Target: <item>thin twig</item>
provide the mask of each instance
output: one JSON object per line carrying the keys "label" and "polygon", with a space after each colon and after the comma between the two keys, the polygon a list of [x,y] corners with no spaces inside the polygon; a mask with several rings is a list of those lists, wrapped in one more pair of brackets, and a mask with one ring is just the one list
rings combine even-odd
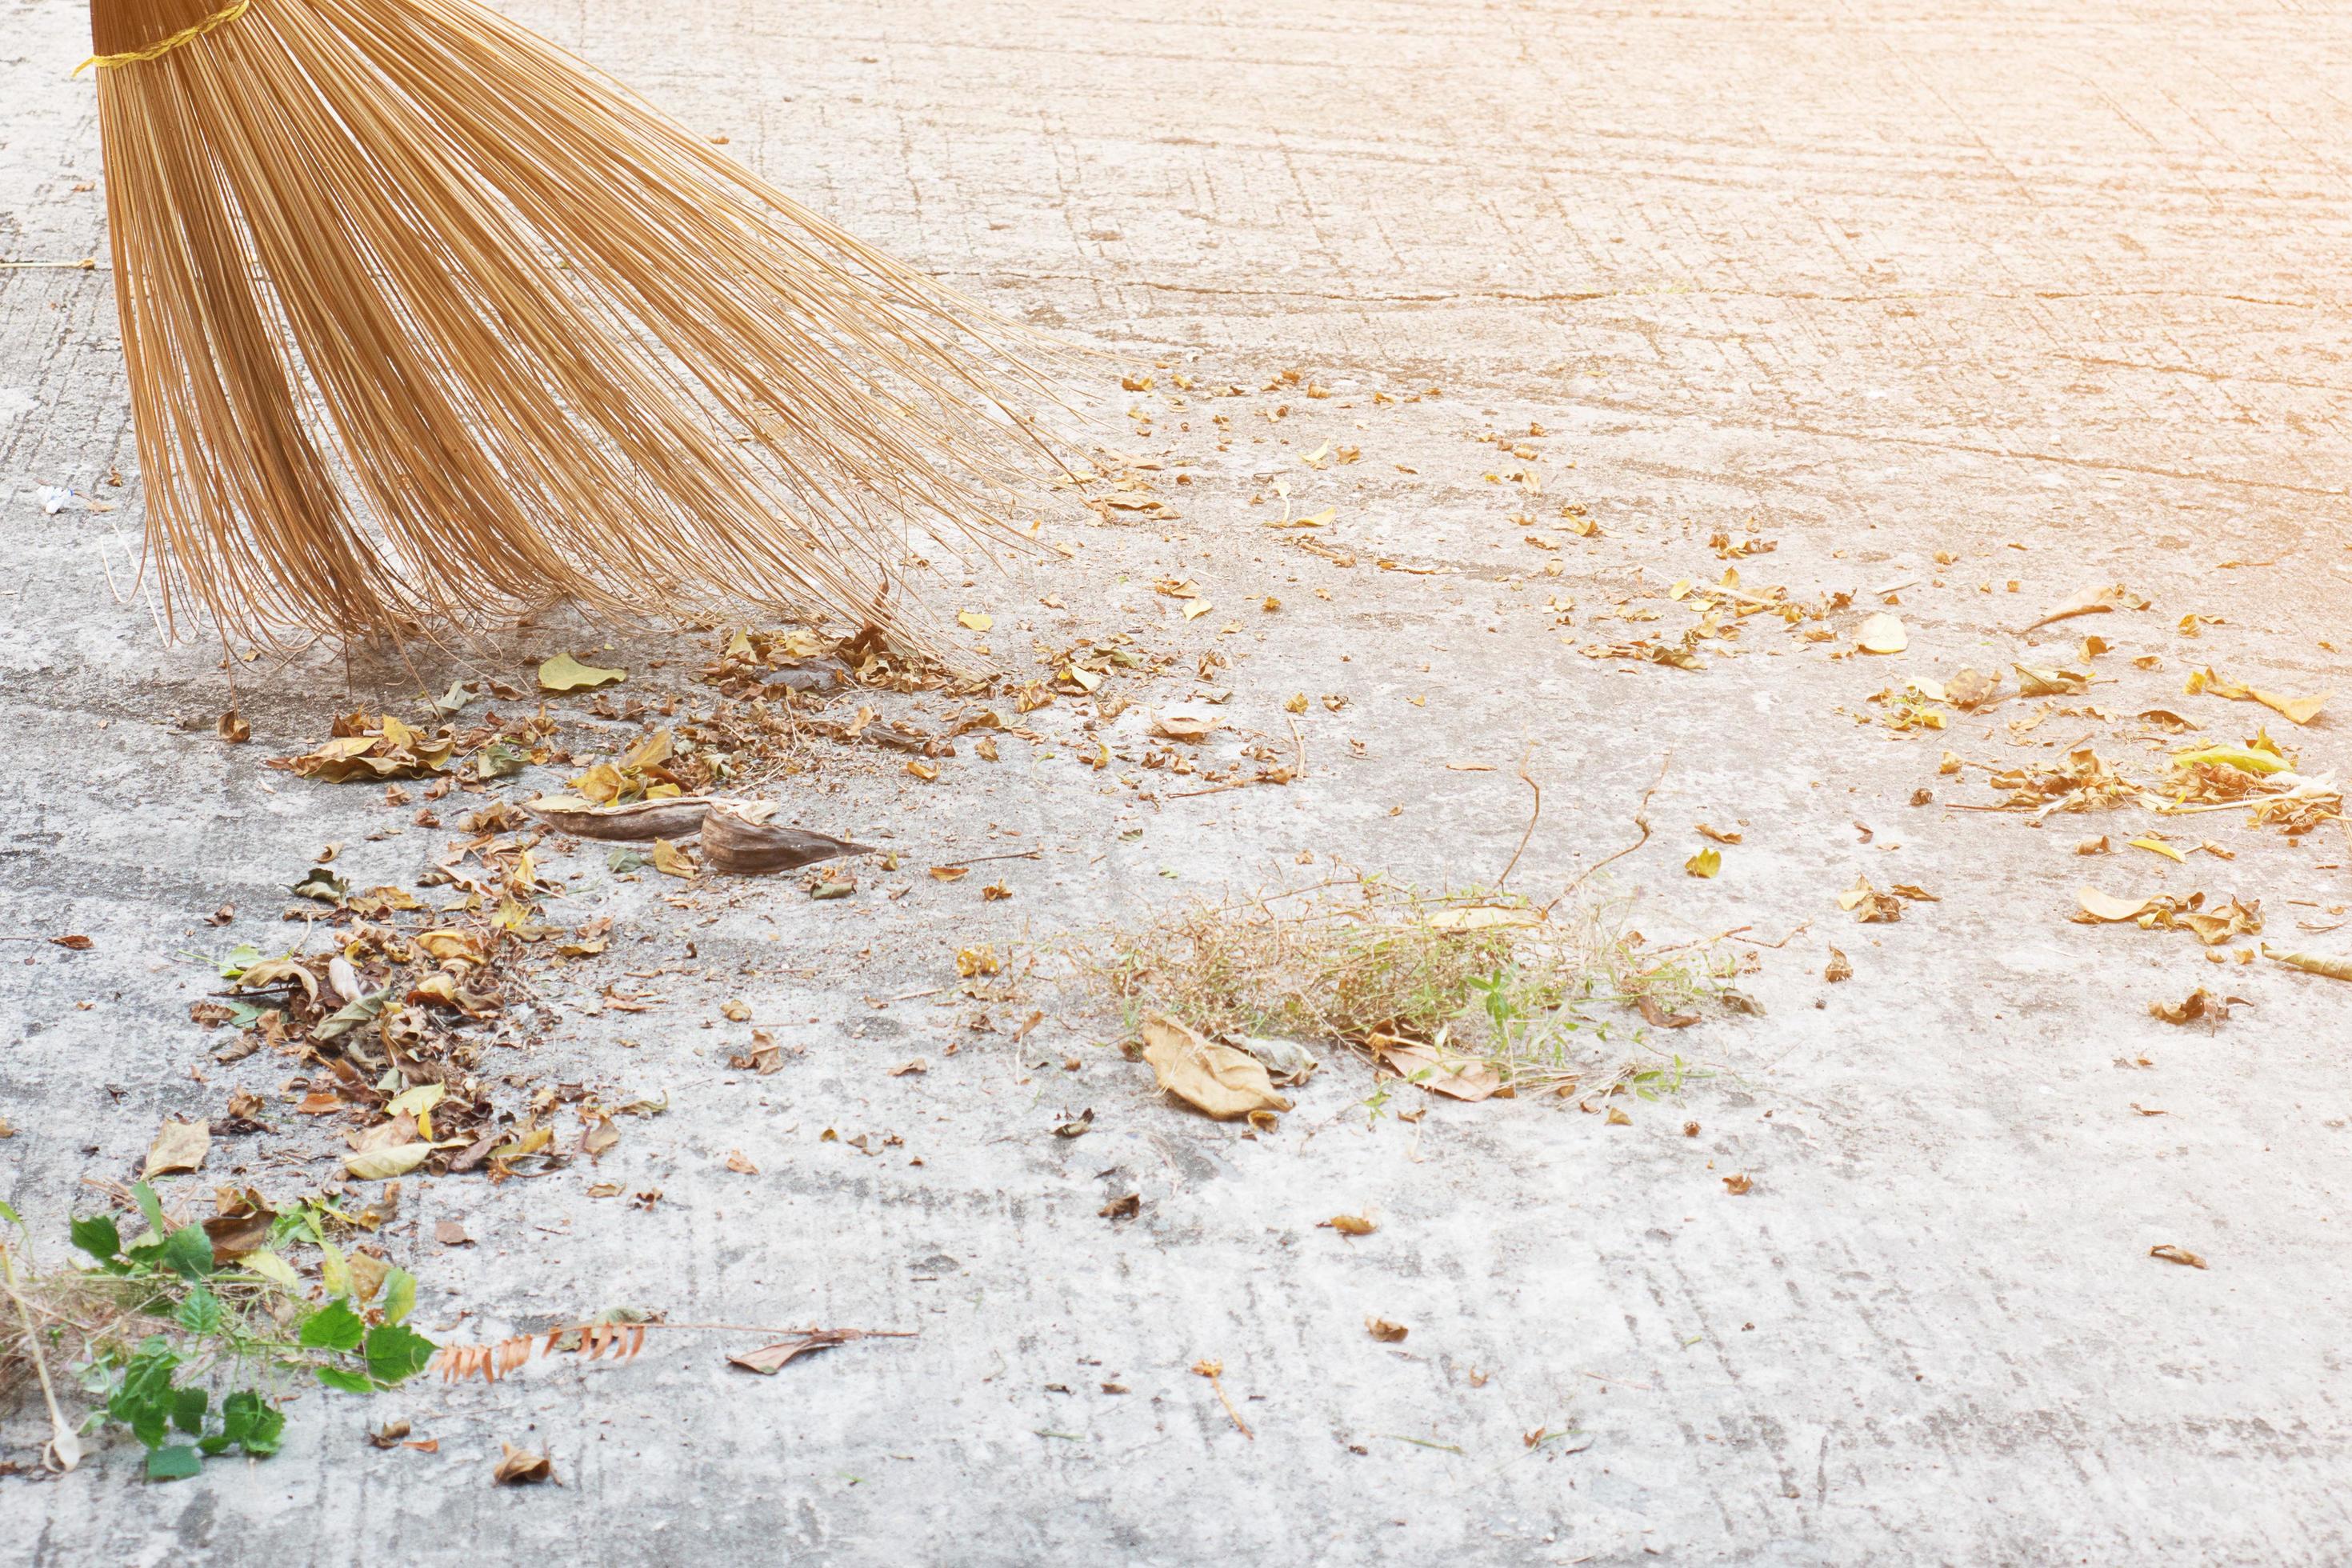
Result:
{"label": "thin twig", "polygon": [[1653,831],[1645,815],[1651,800],[1663,783],[1674,753],[1670,750],[1663,758],[1656,776],[1643,794],[1634,817],[1635,824],[1640,828],[1640,837],[1634,843],[1595,863],[1567,886],[1544,910],[1548,917],[1550,910],[1576,890],[1597,871],[1612,862],[1634,852],[1646,844]]}
{"label": "thin twig", "polygon": [[1495,885],[1498,892],[1507,885],[1508,878],[1519,861],[1539,821],[1541,807],[1541,791],[1539,783],[1529,773],[1528,765],[1533,755],[1534,746],[1531,742],[1517,771],[1517,775],[1534,792],[1534,804],[1529,821],[1511,858],[1498,877]]}
{"label": "thin twig", "polygon": [[1023,851],[950,859],[942,862],[940,868],[945,869],[996,861],[1018,859],[1042,859],[1042,846]]}
{"label": "thin twig", "polygon": [[1211,1382],[1212,1385],[1237,1429],[1246,1438],[1254,1441],[1255,1434],[1244,1421],[1222,1384],[1221,1376],[1223,1366],[1221,1361],[1204,1359],[1194,1363],[1191,1370]]}

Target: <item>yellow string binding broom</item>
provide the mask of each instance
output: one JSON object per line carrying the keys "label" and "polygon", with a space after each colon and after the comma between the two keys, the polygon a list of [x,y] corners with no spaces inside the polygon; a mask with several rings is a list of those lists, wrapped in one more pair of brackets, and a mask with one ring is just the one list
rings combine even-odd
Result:
{"label": "yellow string binding broom", "polygon": [[91,17],[119,313],[145,491],[149,546],[168,595],[191,593],[226,635],[268,639],[287,628],[403,637],[433,621],[472,624],[565,595],[603,610],[682,611],[736,596],[873,616],[915,521],[953,546],[998,535],[1002,485],[1051,448],[1022,410],[1051,391],[1039,374],[1005,354],[999,322],[806,210],[539,37],[468,0],[92,0]]}

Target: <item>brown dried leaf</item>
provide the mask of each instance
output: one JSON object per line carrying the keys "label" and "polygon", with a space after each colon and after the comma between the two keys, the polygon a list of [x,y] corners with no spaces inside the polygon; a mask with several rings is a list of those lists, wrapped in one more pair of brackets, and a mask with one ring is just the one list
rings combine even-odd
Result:
{"label": "brown dried leaf", "polygon": [[2206,1269],[2210,1266],[2200,1255],[2171,1244],[2162,1244],[2151,1247],[2148,1256],[2200,1269]]}
{"label": "brown dried leaf", "polygon": [[524,1450],[502,1442],[502,1455],[494,1468],[494,1482],[500,1485],[534,1484],[555,1479],[551,1459],[545,1454]]}
{"label": "brown dried leaf", "polygon": [[1843,982],[1852,978],[1853,971],[1847,955],[1834,945],[1829,948],[1830,957],[1823,973],[1825,981],[1832,984]]}
{"label": "brown dried leaf", "polygon": [[1318,1224],[1317,1228],[1333,1228],[1343,1236],[1351,1237],[1373,1234],[1379,1226],[1367,1215],[1339,1215]]}
{"label": "brown dried leaf", "polygon": [[1234,1120],[1258,1110],[1288,1111],[1292,1102],[1274,1090],[1265,1065],[1244,1051],[1207,1040],[1192,1028],[1163,1015],[1155,1015],[1143,1024],[1143,1058],[1152,1068],[1160,1089],[1175,1095],[1217,1120]]}
{"label": "brown dried leaf", "polygon": [[1386,1343],[1400,1343],[1405,1341],[1410,1331],[1406,1326],[1387,1319],[1374,1316],[1366,1318],[1366,1325],[1369,1332],[1375,1340]]}
{"label": "brown dried leaf", "polygon": [[206,1156],[210,1142],[209,1122],[202,1120],[187,1121],[173,1119],[165,1121],[156,1135],[143,1166],[142,1179],[151,1179],[159,1174],[200,1169]]}

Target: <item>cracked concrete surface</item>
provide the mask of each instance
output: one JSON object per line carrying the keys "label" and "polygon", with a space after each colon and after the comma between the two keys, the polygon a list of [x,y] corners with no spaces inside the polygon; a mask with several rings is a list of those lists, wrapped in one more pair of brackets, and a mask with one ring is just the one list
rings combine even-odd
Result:
{"label": "cracked concrete surface", "polygon": [[[2078,740],[2152,766],[2129,722],[2066,714],[2020,735],[2008,708],[1924,738],[1854,722],[1905,676],[2069,660],[2086,625],[2116,644],[2092,700],[2121,716],[2162,702],[2234,739],[2262,713],[2179,691],[2190,667],[2303,693],[2345,685],[2352,397],[2352,26],[2341,14],[2254,7],[1162,5],[1066,12],[995,3],[507,5],[835,218],[1014,317],[1249,389],[1294,366],[1339,393],[1271,422],[1272,395],[1185,409],[1101,386],[1114,444],[1192,459],[1173,524],[1055,529],[1076,557],[947,589],[1066,636],[1132,628],[1160,647],[1227,650],[1233,713],[1276,734],[1292,691],[1349,695],[1308,718],[1301,783],[1152,805],[1042,747],[919,787],[886,768],[837,771],[790,812],[938,858],[1035,842],[1002,905],[954,886],[819,905],[787,883],[746,885],[685,912],[581,856],[580,905],[663,963],[691,940],[710,969],[640,1019],[565,1009],[530,1070],[670,1095],[595,1174],[665,1192],[651,1214],[588,1199],[590,1174],[415,1183],[394,1247],[424,1279],[424,1321],[463,1338],[628,1302],[680,1320],[919,1329],[748,1379],[683,1334],[626,1368],[553,1368],[505,1386],[299,1401],[283,1456],[151,1488],[118,1447],[64,1480],[0,1479],[0,1552],[36,1563],[428,1561],[584,1550],[604,1562],[2336,1562],[2352,1553],[2344,1492],[2347,989],[2264,965],[2227,972],[2253,1004],[2209,1036],[2147,1014],[2218,973],[2185,937],[2066,923],[2077,884],[2258,896],[2282,945],[2345,951],[2342,826],[2292,846],[2224,815],[2195,820],[2237,858],[2075,859],[2075,837],[2151,826],[2136,813],[2032,829],[1935,768],[1941,750],[2028,765]],[[159,1118],[276,1085],[265,1056],[222,1068],[185,1015],[204,976],[173,958],[224,900],[250,910],[226,937],[271,940],[282,889],[330,839],[370,881],[415,877],[430,846],[365,838],[381,809],[258,766],[415,685],[403,671],[318,652],[245,677],[249,749],[183,728],[226,705],[216,648],[163,646],[124,573],[139,511],[43,513],[37,489],[136,473],[106,271],[0,271],[0,522],[10,550],[0,668],[0,930],[89,932],[94,951],[0,960],[0,1192],[47,1237],[142,1152]],[[1553,888],[1626,842],[1641,788],[1670,751],[1650,845],[1611,872],[1654,939],[1752,927],[1763,1017],[1710,1020],[1674,1044],[1715,1074],[1619,1128],[1557,1105],[1433,1103],[1419,1127],[1367,1120],[1368,1068],[1333,1062],[1279,1134],[1253,1141],[1169,1109],[1074,1011],[1018,1047],[910,994],[948,984],[958,944],[1068,932],[1336,856],[1433,883],[1491,878],[1526,822],[1514,766],[1531,745],[1548,809],[1516,883]],[[100,159],[78,5],[0,0],[0,258],[104,256]],[[1876,662],[1762,635],[1697,672],[1582,658],[1619,601],[1719,572],[1717,530],[1777,538],[1741,574],[1803,596],[1900,584],[1910,652]],[[1543,426],[1543,501],[1582,504],[1602,535],[1530,551],[1474,432]],[[1337,508],[1349,570],[1269,543],[1263,470]],[[218,1149],[265,1186],[325,1180],[319,1142],[294,1128]],[[1940,894],[1891,926],[1853,926],[1833,898],[1858,872]],[[727,1071],[734,994],[802,1054],[768,1079]],[[2125,581],[2155,608],[2017,633],[2086,580]],[[1233,606],[1285,600],[1226,638],[1149,591],[1176,572]],[[500,1439],[547,1447],[563,1489],[492,1489]],[[1716,881],[1683,877],[1697,819],[1746,824]],[[2291,735],[2308,773],[2352,769],[2340,712]],[[366,1447],[362,1426],[394,1414],[442,1440],[436,1457]],[[825,1127],[897,1131],[921,1167],[818,1142]],[[648,630],[612,637],[633,669],[707,642]],[[1217,1357],[1253,1441],[1187,1367]],[[1328,441],[1361,443],[1362,464],[1310,471],[1295,459]],[[1370,1205],[1382,1229],[1349,1244],[1315,1223]],[[1145,1214],[1114,1228],[1095,1211],[1131,1180]],[[1399,1347],[1364,1335],[1372,1313],[1412,1326]],[[2203,1254],[2204,1272],[2149,1258],[2159,1242]],[[481,1241],[436,1249],[444,1216]],[[1832,941],[1856,977],[1821,982]]]}

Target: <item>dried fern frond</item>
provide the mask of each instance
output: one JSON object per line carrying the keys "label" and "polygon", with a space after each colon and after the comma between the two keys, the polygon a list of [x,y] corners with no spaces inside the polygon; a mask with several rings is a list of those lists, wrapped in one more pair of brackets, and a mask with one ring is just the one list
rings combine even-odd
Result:
{"label": "dried fern frond", "polygon": [[918,1337],[915,1331],[845,1329],[781,1329],[745,1324],[600,1321],[562,1325],[541,1332],[517,1335],[488,1344],[440,1346],[425,1367],[451,1384],[477,1377],[492,1384],[514,1373],[534,1359],[570,1352],[592,1362],[609,1356],[614,1363],[630,1361],[643,1350],[646,1330],[744,1332],[771,1336],[772,1342],[730,1361],[751,1370],[771,1373],[799,1355],[865,1339]]}
{"label": "dried fern frond", "polygon": [[910,522],[952,547],[1002,536],[1003,486],[1052,454],[1027,410],[1053,395],[1045,376],[1005,353],[1016,331],[806,210],[548,43],[470,0],[252,0],[226,18],[216,0],[92,0],[119,314],[146,493],[149,552],[173,604],[192,595],[228,634],[265,638],[285,628],[403,636],[436,620],[468,624],[566,595],[604,611],[681,612],[731,596],[885,618],[889,568],[906,551]]}

